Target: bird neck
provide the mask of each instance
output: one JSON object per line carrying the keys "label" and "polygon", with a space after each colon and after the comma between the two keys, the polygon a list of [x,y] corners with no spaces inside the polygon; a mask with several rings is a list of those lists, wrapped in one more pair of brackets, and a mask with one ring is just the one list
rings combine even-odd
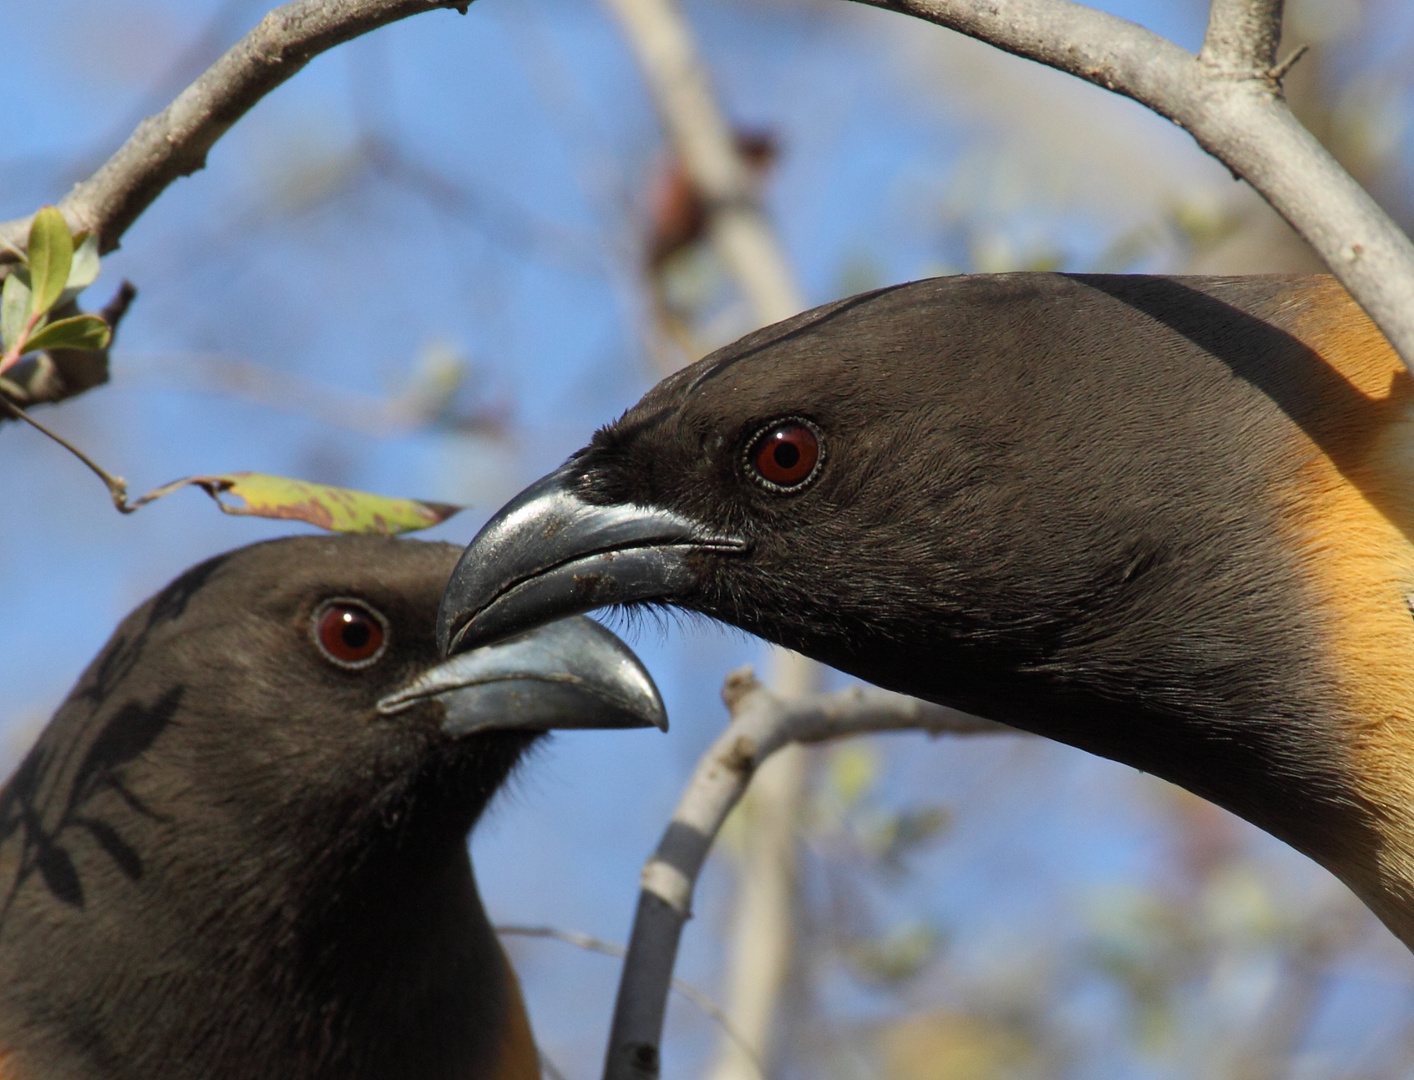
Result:
{"label": "bird neck", "polygon": [[[481,902],[462,835],[433,844],[409,843],[386,859],[369,859],[349,877],[337,901],[297,935],[295,954],[278,958],[267,1006],[276,1014],[289,1010],[289,991],[304,999],[303,1011],[337,1036],[329,1040],[328,1051],[343,1061],[329,1076],[494,1078],[498,1080],[537,1080],[538,1064],[518,985]],[[304,986],[285,986],[285,973],[303,966]],[[309,967],[311,955],[321,959]]]}
{"label": "bird neck", "polygon": [[[941,620],[922,608],[913,621],[884,625],[861,617],[836,638],[813,637],[799,624],[760,627],[767,635],[877,684],[1010,724],[1155,774],[1237,814],[1315,859],[1347,884],[1409,948],[1414,949],[1414,627],[1400,582],[1414,583],[1414,547],[1379,514],[1366,510],[1340,538],[1314,536],[1309,549],[1288,550],[1289,575],[1270,581],[1255,573],[1214,604],[1213,571],[1183,550],[1155,550],[1140,575],[1125,578],[1124,551],[1092,572],[1085,604],[1069,606],[1052,595],[1024,605],[1053,617],[961,632],[938,647],[934,628]],[[1324,567],[1323,559],[1362,564]]]}
{"label": "bird neck", "polygon": [[[114,860],[111,837],[68,828],[54,835],[74,873],[71,895],[54,892],[66,884],[51,866],[36,866],[23,834],[0,843],[0,875],[9,897],[0,925],[0,967],[24,974],[0,979],[0,1042],[23,1076],[27,1050],[44,1028],[31,1022],[35,1012],[72,1017],[75,1057],[55,1073],[85,1080],[111,1075],[104,1062],[123,1061],[149,1080],[236,1080],[259,1075],[311,1080],[538,1080],[538,1063],[519,989],[480,900],[463,833],[410,820],[376,834],[353,828],[322,851],[271,836],[220,834],[196,847],[155,799],[136,816],[118,795],[102,795],[89,808],[141,861],[126,867]],[[53,1046],[35,1047],[36,1060],[52,1061]],[[137,929],[121,939],[110,930],[115,925]]]}

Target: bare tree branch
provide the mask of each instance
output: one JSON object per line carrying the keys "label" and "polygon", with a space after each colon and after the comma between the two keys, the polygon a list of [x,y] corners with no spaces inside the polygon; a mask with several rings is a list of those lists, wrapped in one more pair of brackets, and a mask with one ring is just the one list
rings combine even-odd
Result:
{"label": "bare tree branch", "polygon": [[1280,0],[1215,0],[1203,50],[1196,56],[1136,24],[1068,0],[856,0],[943,25],[1014,54],[1051,66],[1136,100],[1190,131],[1199,144],[1252,186],[1307,240],[1381,329],[1408,366],[1414,371],[1414,245],[1373,199],[1293,116],[1284,99],[1273,63],[1280,24]]}
{"label": "bare tree branch", "polygon": [[[708,238],[762,325],[788,318],[805,308],[804,296],[760,204],[753,179],[717,99],[687,23],[676,0],[607,0],[640,66],[652,100],[687,177],[705,205]],[[710,1080],[753,1080],[770,1057],[779,1001],[790,976],[795,946],[796,817],[809,779],[809,760],[797,746],[779,754],[759,776],[749,798],[755,821],[741,858],[735,911],[729,942],[727,1010],[741,1037],[723,1042]],[[769,678],[779,693],[790,698],[818,689],[818,667],[798,654],[775,650]],[[621,1053],[622,1041],[611,1035],[606,1072],[635,1070],[639,1043]],[[642,993],[625,979],[619,1000]],[[655,1033],[648,1071],[657,1074],[657,1037]]]}
{"label": "bare tree branch", "polygon": [[1199,54],[1199,60],[1213,67],[1230,71],[1240,76],[1270,72],[1275,66],[1277,49],[1281,34],[1283,0],[1212,0],[1205,39]]}
{"label": "bare tree branch", "polygon": [[654,1080],[659,1074],[659,1051],[666,1001],[681,932],[688,917],[695,883],[719,829],[746,790],[756,770],[773,754],[789,744],[820,742],[856,734],[920,729],[935,734],[1015,734],[1014,729],[947,708],[872,687],[859,687],[833,693],[783,698],[757,683],[749,668],[731,673],[722,690],[733,720],[698,763],[657,849],[644,867],[638,906],[616,1004],[604,1080]]}
{"label": "bare tree branch", "polygon": [[[104,254],[117,248],[125,231],[174,180],[203,168],[209,148],[243,115],[273,89],[297,73],[316,55],[388,23],[428,10],[454,8],[464,13],[471,0],[297,0],[274,10],[172,101],[162,112],[143,120],[121,148],[91,176],[77,185],[58,205],[73,231],[97,231]],[[0,224],[0,248],[22,246],[28,234],[30,218]],[[14,262],[14,255],[0,250],[0,263]]]}

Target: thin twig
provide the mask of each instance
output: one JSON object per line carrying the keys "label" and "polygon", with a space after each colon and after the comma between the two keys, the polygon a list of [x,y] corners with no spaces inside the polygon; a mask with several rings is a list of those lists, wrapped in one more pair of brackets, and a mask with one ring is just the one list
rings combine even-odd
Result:
{"label": "thin twig", "polygon": [[[107,488],[114,507],[124,515],[131,514],[142,507],[183,488],[194,486],[203,488],[225,513],[241,513],[222,502],[218,495],[232,487],[232,482],[228,477],[216,476],[185,477],[161,485],[133,500],[129,500],[127,482],[121,477],[107,471],[78,447],[32,417],[12,401],[6,393],[0,391],[0,404],[16,418],[25,422],[71,453],[103,482]],[[8,382],[0,377],[0,385]]]}
{"label": "thin twig", "polygon": [[127,502],[127,485],[124,479],[109,473],[75,445],[34,419],[25,411],[11,401],[7,395],[0,393],[0,404],[16,418],[25,422],[67,450],[79,460],[104,483],[116,508],[123,513],[130,513],[139,506],[156,495],[146,496],[131,505]]}
{"label": "thin twig", "polygon": [[110,473],[74,444],[33,418],[24,410],[12,402],[6,394],[0,392],[0,404],[16,418],[22,420],[65,449],[79,460],[105,484],[115,508],[124,515],[130,514],[144,506],[185,487],[196,486],[203,488],[227,513],[236,512],[227,508],[217,496],[219,492],[230,488],[231,482],[222,477],[190,477],[178,479],[159,486],[133,500],[129,500],[127,482],[121,477]]}
{"label": "thin twig", "polygon": [[[671,983],[672,988],[720,1026],[723,1031],[752,1063],[760,1080],[767,1080],[765,1067],[750,1046],[735,1028],[725,1013],[707,993],[688,981],[675,976]],[[494,928],[499,934],[556,940],[582,949],[621,959],[628,954],[624,946],[575,931],[545,926],[499,925]]]}
{"label": "thin twig", "polygon": [[1291,70],[1310,50],[1310,45],[1304,43],[1290,53],[1287,58],[1276,65],[1271,71],[1271,79],[1280,84]]}

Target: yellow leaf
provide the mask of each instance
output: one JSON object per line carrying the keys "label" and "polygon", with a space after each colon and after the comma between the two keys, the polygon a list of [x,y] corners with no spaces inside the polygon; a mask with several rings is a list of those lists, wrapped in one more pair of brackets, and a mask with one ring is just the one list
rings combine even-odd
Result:
{"label": "yellow leaf", "polygon": [[879,755],[876,747],[865,741],[859,740],[841,746],[830,756],[828,772],[830,782],[840,801],[846,809],[853,807],[874,788],[878,780],[880,769]]}
{"label": "yellow leaf", "polygon": [[[166,484],[132,503],[132,509],[186,486],[198,486],[207,492],[227,514],[303,521],[332,532],[393,535],[420,530],[439,524],[464,508],[456,505],[385,496],[267,474],[247,472],[191,477]],[[227,502],[222,496],[237,496],[241,503]]]}

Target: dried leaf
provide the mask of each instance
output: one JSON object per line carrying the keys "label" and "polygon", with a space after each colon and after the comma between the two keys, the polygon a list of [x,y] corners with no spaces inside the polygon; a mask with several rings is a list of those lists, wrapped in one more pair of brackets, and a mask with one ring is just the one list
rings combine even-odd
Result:
{"label": "dried leaf", "polygon": [[40,209],[35,215],[31,226],[27,251],[27,260],[30,272],[32,296],[30,314],[47,312],[59,299],[69,278],[73,256],[73,240],[67,224],[62,215],[55,207],[49,206]]}
{"label": "dried leaf", "polygon": [[[332,532],[394,535],[424,529],[443,522],[464,508],[442,503],[391,497],[261,473],[236,472],[227,474],[190,477],[164,485],[132,502],[130,510],[187,486],[201,486],[227,514],[303,521]],[[227,495],[239,496],[243,504],[232,504],[221,498]]]}
{"label": "dried leaf", "polygon": [[61,348],[96,350],[106,348],[111,340],[111,331],[105,320],[93,315],[79,315],[52,323],[46,326],[25,344],[24,352]]}

